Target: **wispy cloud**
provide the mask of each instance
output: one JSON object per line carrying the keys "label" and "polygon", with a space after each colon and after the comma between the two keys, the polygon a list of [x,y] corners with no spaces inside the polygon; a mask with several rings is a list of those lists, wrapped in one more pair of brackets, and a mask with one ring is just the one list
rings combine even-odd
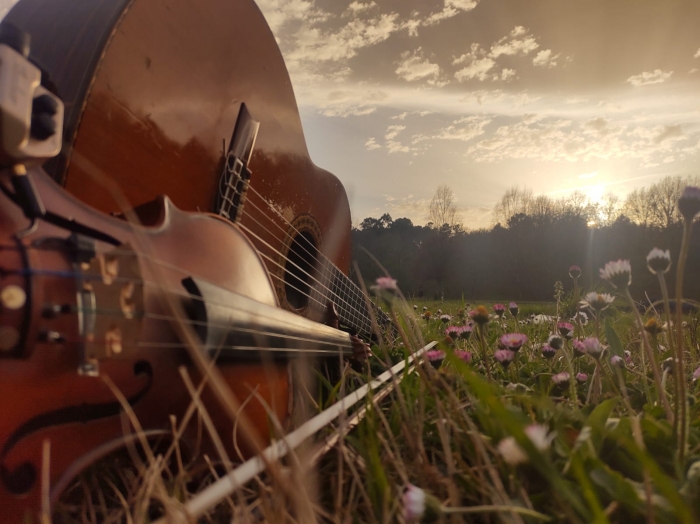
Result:
{"label": "wispy cloud", "polygon": [[643,72],[641,74],[630,76],[627,80],[632,86],[637,87],[655,84],[662,83],[669,79],[673,73],[673,71],[665,72],[657,68],[655,71]]}
{"label": "wispy cloud", "polygon": [[410,82],[418,80],[425,79],[432,85],[438,84],[441,71],[437,63],[433,63],[426,59],[423,55],[421,47],[412,52],[406,51],[401,54],[401,59],[395,73],[401,78]]}

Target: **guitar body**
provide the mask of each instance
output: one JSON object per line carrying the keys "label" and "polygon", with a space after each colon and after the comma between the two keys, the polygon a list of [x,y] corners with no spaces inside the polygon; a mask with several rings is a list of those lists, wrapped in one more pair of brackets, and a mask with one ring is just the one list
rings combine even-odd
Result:
{"label": "guitar body", "polygon": [[[131,206],[140,206],[165,192],[178,208],[191,211],[215,211],[225,154],[243,102],[260,126],[249,166],[253,173],[250,184],[256,195],[249,195],[239,222],[263,256],[282,307],[313,317],[308,290],[311,279],[293,268],[300,267],[311,274],[319,252],[346,275],[349,269],[351,220],[347,196],[337,177],[315,166],[309,157],[290,80],[278,46],[262,14],[252,0],[21,0],[4,19],[32,34],[31,57],[47,71],[66,107],[65,146],[60,156],[45,166],[50,175],[71,193],[102,212],[124,211],[109,190],[100,183],[96,174],[105,174],[117,183]],[[291,254],[297,264],[289,265],[290,252],[302,236],[305,248]]]}

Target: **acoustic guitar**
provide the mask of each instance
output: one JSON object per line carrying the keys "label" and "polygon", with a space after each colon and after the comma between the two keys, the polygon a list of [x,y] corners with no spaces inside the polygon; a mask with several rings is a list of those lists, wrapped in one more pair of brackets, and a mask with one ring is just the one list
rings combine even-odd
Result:
{"label": "acoustic guitar", "polygon": [[151,202],[164,192],[178,208],[191,211],[211,211],[232,220],[245,232],[263,257],[281,306],[311,319],[322,320],[330,303],[336,308],[340,325],[367,338],[373,335],[373,318],[385,327],[390,325],[387,316],[367,301],[361,289],[349,278],[351,213],[344,187],[334,175],[315,166],[309,157],[289,76],[276,41],[260,11],[252,0],[21,0],[4,19],[32,35],[31,59],[43,67],[48,80],[67,106],[62,154],[44,166],[53,179],[76,197],[107,213],[123,212],[108,190],[94,180],[97,171],[115,180],[145,225],[158,219]]}

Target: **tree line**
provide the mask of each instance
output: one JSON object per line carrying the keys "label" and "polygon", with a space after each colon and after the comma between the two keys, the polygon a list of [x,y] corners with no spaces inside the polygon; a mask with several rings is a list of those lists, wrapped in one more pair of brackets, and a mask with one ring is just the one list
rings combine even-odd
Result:
{"label": "tree line", "polygon": [[[676,203],[684,187],[689,184],[698,185],[698,178],[667,177],[657,183],[632,192],[624,200],[612,194],[605,195],[600,202],[590,202],[579,191],[557,200],[543,195],[534,196],[530,190],[515,187],[508,190],[493,208],[493,227],[470,231],[460,222],[452,191],[446,186],[439,187],[430,206],[430,222],[424,226],[414,225],[409,218],[392,219],[387,213],[378,218],[367,217],[353,232],[353,253],[361,276],[367,283],[384,274],[377,261],[397,280],[404,294],[411,297],[421,295],[427,298],[515,300],[552,300],[554,282],[561,281],[570,289],[572,281],[568,274],[569,266],[576,264],[582,268],[581,284],[588,289],[606,289],[598,276],[598,270],[609,260],[630,259],[633,270],[632,293],[639,301],[660,298],[657,279],[646,269],[646,256],[653,247],[670,250],[674,261],[680,249],[682,226]],[[700,301],[700,228],[695,225],[684,286],[686,296]],[[670,287],[674,285],[672,270],[667,276]]]}

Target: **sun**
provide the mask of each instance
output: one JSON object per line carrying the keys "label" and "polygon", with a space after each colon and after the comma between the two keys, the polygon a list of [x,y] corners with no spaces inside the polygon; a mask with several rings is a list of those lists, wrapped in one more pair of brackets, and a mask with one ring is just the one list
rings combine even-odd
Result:
{"label": "sun", "polygon": [[590,203],[598,204],[602,203],[606,188],[605,184],[596,184],[598,185],[583,186],[577,189],[584,193]]}

